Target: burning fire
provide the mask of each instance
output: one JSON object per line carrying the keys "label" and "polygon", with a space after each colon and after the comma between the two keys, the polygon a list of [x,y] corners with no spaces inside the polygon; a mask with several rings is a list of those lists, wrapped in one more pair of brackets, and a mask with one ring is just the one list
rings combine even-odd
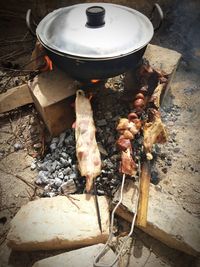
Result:
{"label": "burning fire", "polygon": [[44,57],[45,65],[42,69],[41,67],[41,71],[45,72],[43,71],[50,71],[48,70],[52,71],[53,69],[53,65],[51,59],[47,56],[45,55]]}
{"label": "burning fire", "polygon": [[91,83],[95,84],[99,82],[101,80],[97,79],[93,79],[92,78]]}

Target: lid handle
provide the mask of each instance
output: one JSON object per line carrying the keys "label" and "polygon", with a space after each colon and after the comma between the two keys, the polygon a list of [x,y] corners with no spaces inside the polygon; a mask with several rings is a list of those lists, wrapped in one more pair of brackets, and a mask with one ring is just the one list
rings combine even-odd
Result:
{"label": "lid handle", "polygon": [[104,26],[105,22],[104,17],[105,19],[105,9],[103,7],[99,6],[92,6],[86,9],[87,21],[86,25],[89,27],[96,28]]}

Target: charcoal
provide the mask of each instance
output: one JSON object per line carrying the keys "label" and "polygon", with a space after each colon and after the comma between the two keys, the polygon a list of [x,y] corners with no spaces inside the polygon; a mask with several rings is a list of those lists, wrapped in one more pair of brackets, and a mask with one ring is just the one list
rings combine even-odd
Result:
{"label": "charcoal", "polygon": [[51,144],[56,143],[54,144],[58,144],[59,140],[59,138],[58,137],[54,137],[51,142]]}
{"label": "charcoal", "polygon": [[60,159],[60,163],[65,167],[69,164],[68,160],[65,159],[61,157]]}
{"label": "charcoal", "polygon": [[39,171],[37,178],[37,180],[40,180],[42,184],[48,184],[49,182],[48,175],[48,171],[41,171],[43,170]]}
{"label": "charcoal", "polygon": [[78,190],[77,189],[76,185],[74,181],[70,179],[71,180],[69,180],[66,182],[62,184],[60,188],[61,188],[61,192],[64,194],[69,194],[74,193]]}
{"label": "charcoal", "polygon": [[100,120],[99,120],[96,122],[97,126],[101,127],[102,126],[106,126],[107,125],[107,121],[104,119]]}
{"label": "charcoal", "polygon": [[64,177],[64,176],[63,172],[59,172],[58,174],[58,178],[63,179]]}
{"label": "charcoal", "polygon": [[66,133],[64,132],[62,134],[61,132],[59,139],[58,146],[60,149],[63,145],[66,135]]}
{"label": "charcoal", "polygon": [[67,139],[66,137],[64,141],[66,145],[68,145],[74,143],[74,139],[72,135],[68,136]]}
{"label": "charcoal", "polygon": [[69,179],[72,179],[70,180],[75,179],[76,179],[76,175],[77,174],[73,173],[69,175]]}
{"label": "charcoal", "polygon": [[72,171],[73,170],[69,167],[65,168],[63,171],[63,175],[69,175]]}
{"label": "charcoal", "polygon": [[54,181],[54,183],[56,187],[60,187],[62,184],[62,180],[56,177]]}
{"label": "charcoal", "polygon": [[55,151],[55,150],[57,146],[57,144],[56,143],[52,143],[50,146],[50,148],[51,152]]}
{"label": "charcoal", "polygon": [[65,152],[63,152],[62,151],[61,156],[63,159],[68,159],[69,155]]}

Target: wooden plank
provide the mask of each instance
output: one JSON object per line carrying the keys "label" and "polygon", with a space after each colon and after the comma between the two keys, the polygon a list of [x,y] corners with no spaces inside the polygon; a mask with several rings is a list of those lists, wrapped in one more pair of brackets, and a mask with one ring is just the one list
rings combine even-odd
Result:
{"label": "wooden plank", "polygon": [[7,112],[11,110],[22,106],[28,104],[33,103],[33,101],[27,84],[23,84],[23,85],[12,88],[7,91],[7,92],[0,94],[0,113]]}
{"label": "wooden plank", "polygon": [[147,225],[148,204],[149,195],[150,179],[151,176],[150,165],[149,161],[145,160],[142,165],[140,181],[139,195],[140,195],[138,208],[136,224],[141,227],[146,227]]}

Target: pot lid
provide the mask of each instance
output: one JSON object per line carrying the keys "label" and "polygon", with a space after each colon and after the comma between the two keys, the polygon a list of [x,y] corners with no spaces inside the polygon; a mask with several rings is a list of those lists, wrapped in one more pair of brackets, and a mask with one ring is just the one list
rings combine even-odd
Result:
{"label": "pot lid", "polygon": [[106,3],[92,3],[88,4],[80,4],[58,9],[48,14],[39,24],[36,30],[37,37],[45,47],[55,52],[70,56],[91,59],[104,59],[122,56],[137,51],[149,43],[153,35],[153,26],[149,19],[141,13],[133,9],[124,6]]}

